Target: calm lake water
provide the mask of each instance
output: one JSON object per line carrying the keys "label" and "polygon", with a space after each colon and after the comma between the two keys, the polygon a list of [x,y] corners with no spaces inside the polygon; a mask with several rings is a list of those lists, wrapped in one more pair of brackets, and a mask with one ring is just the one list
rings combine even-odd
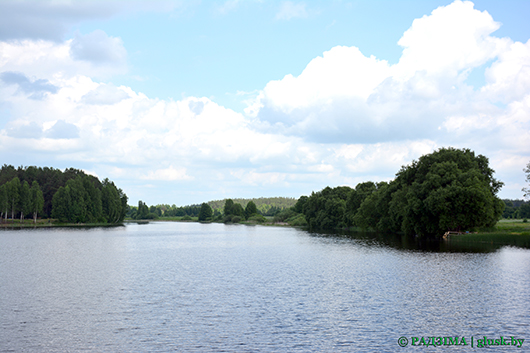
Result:
{"label": "calm lake water", "polygon": [[[130,224],[124,227],[87,229],[37,229],[0,231],[0,352],[19,352],[312,352],[470,351],[470,339],[509,337],[525,339],[522,348],[506,347],[503,351],[525,351],[530,345],[530,250],[506,247],[475,252],[469,249],[442,247],[435,251],[415,250],[398,242],[380,241],[374,237],[313,234],[298,229],[235,225],[161,222],[144,225]],[[468,346],[434,347],[411,347],[412,337],[451,336],[465,337]],[[406,348],[398,347],[398,340],[402,335],[410,341]]]}

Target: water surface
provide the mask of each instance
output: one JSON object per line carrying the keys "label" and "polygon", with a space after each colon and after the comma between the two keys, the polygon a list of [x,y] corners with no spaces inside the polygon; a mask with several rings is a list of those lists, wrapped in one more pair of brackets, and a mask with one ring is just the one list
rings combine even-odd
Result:
{"label": "water surface", "polygon": [[[235,225],[161,222],[144,225],[131,224],[119,228],[7,230],[0,232],[0,352],[77,352],[86,351],[109,352],[281,352],[290,351],[313,352],[366,352],[412,350],[430,351],[432,347],[398,347],[398,337],[428,336],[503,337],[512,336],[529,340],[530,250],[505,247],[488,252],[409,250],[368,237],[314,234],[298,229]],[[471,347],[453,347],[444,348],[463,352]]]}

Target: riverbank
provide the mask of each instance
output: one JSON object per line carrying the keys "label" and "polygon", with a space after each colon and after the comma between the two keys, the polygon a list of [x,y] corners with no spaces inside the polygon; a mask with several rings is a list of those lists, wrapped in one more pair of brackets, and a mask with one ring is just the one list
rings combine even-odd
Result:
{"label": "riverbank", "polygon": [[109,227],[124,226],[124,223],[111,223],[113,224],[105,223],[60,223],[53,219],[38,219],[36,223],[32,220],[25,219],[21,221],[16,219],[14,220],[8,219],[7,221],[3,221],[0,225],[0,228],[50,228],[69,227],[73,228],[78,227],[84,228],[97,227]]}
{"label": "riverbank", "polygon": [[451,243],[482,243],[502,245],[509,245],[530,248],[530,223],[521,220],[503,219],[498,222],[494,227],[485,229],[480,229],[476,232],[472,233],[465,233],[451,236],[446,240]]}

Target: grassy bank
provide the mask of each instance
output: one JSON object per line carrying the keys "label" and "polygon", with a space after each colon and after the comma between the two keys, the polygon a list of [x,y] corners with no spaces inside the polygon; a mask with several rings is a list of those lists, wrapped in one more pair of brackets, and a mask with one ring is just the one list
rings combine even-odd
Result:
{"label": "grassy bank", "polygon": [[500,220],[493,228],[481,229],[475,233],[457,235],[453,235],[447,240],[452,243],[465,242],[470,242],[494,244],[510,245],[528,248],[530,248],[530,223],[526,223],[521,220]]}
{"label": "grassy bank", "polygon": [[9,219],[6,221],[1,221],[0,228],[31,228],[62,227],[106,227],[123,226],[123,223],[110,224],[108,223],[61,223],[54,219],[38,219],[36,223],[32,220],[27,219],[21,220],[17,219],[13,220]]}

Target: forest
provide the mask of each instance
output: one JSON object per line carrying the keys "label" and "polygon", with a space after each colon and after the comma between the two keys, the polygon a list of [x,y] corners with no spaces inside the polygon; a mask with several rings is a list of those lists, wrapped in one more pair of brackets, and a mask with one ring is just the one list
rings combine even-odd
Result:
{"label": "forest", "polygon": [[87,174],[80,170],[72,168],[62,170],[46,167],[37,167],[33,166],[16,168],[10,165],[3,165],[0,171],[0,211],[3,222],[7,222],[9,215],[12,221],[16,218],[22,220],[31,216],[36,223],[38,217],[43,218],[51,218],[63,223],[118,223],[123,221],[128,208],[126,194],[111,181],[105,178],[102,182],[96,177]]}
{"label": "forest", "polygon": [[421,157],[410,165],[402,167],[391,182],[367,182],[358,184],[354,189],[345,186],[333,188],[328,187],[307,197],[300,197],[294,209],[304,215],[310,228],[325,229],[356,227],[386,232],[398,232],[422,238],[439,238],[447,231],[459,231],[470,230],[480,227],[493,227],[502,216],[506,204],[496,196],[503,184],[493,177],[494,171],[490,168],[488,159],[467,149],[442,148],[430,154]]}
{"label": "forest", "polygon": [[[239,205],[234,212],[241,217],[239,210],[239,206],[244,210],[247,208],[248,204],[252,202],[256,208],[256,214],[263,216],[273,216],[295,205],[297,201],[295,198],[279,197],[272,197],[270,198],[264,198],[242,199],[241,198],[209,201],[206,203],[212,210],[212,219],[220,220],[224,220],[225,210],[225,202],[229,200],[235,204]],[[174,205],[169,205],[165,204],[148,206],[144,202],[140,200],[137,206],[130,206],[127,217],[133,219],[153,219],[175,217],[186,217],[186,220],[190,220],[194,217],[198,217],[203,205],[191,205],[178,207]]]}

